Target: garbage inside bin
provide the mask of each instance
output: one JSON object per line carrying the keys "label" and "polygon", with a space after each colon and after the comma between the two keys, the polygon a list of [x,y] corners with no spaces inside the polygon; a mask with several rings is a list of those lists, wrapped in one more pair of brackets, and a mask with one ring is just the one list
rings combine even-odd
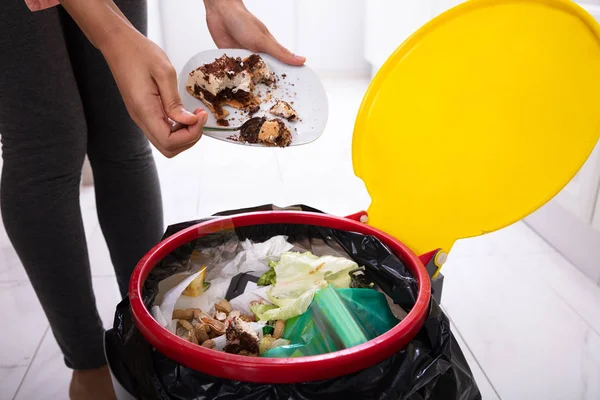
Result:
{"label": "garbage inside bin", "polygon": [[[278,399],[321,398],[342,395],[361,395],[366,398],[449,399],[479,399],[480,395],[470,370],[456,342],[450,333],[448,320],[435,302],[430,302],[427,272],[416,270],[412,264],[416,258],[390,238],[357,222],[315,213],[266,212],[240,215],[201,222],[197,221],[170,227],[163,241],[139,264],[152,266],[142,270],[138,268],[132,277],[132,286],[139,287],[140,291],[130,291],[130,298],[119,305],[111,334],[121,360],[138,398],[208,399],[217,398]],[[246,238],[258,243],[284,234],[295,248],[318,255],[343,256],[364,267],[367,275],[388,298],[393,312],[400,322],[389,331],[373,340],[341,351],[317,356],[289,358],[245,357],[208,350],[180,339],[158,324],[148,312],[158,293],[158,283],[167,277],[188,272],[192,252],[212,259],[237,254]],[[232,278],[241,279],[238,270]],[[228,264],[216,262],[215,268]],[[136,309],[138,301],[144,310]],[[362,283],[369,287],[368,279]],[[237,243],[232,247],[233,237]]]}
{"label": "garbage inside bin", "polygon": [[281,336],[291,343],[275,346],[260,355],[264,357],[296,357],[323,354],[341,350],[364,343],[381,335],[390,330],[398,321],[391,311],[384,295],[371,288],[365,289],[336,289],[331,285],[317,292],[308,311],[297,317],[286,321],[285,329]]}
{"label": "garbage inside bin", "polygon": [[[243,249],[238,253],[232,251],[227,255],[220,255],[217,260],[201,256],[202,249],[194,249],[187,266],[195,273],[180,273],[180,282],[170,289],[167,281],[173,282],[173,277],[168,277],[159,283],[157,298],[163,299],[152,306],[152,313],[158,323],[186,341],[211,349],[239,355],[258,356],[281,345],[289,345],[290,341],[282,337],[286,321],[304,314],[313,302],[324,304],[327,297],[333,307],[336,299],[341,303],[334,291],[329,297],[328,286],[344,289],[351,286],[354,274],[363,274],[363,270],[351,259],[331,255],[317,256],[309,252],[287,251],[295,248],[284,236],[276,236],[261,243],[255,243],[247,239],[240,242]],[[352,336],[352,327],[355,332],[354,344],[321,347],[322,352],[317,352],[316,347],[296,354],[313,355],[339,350],[363,343],[392,328],[399,321],[393,318],[388,328],[375,335],[368,336],[347,311],[348,319],[330,312],[327,319],[321,318],[316,320],[320,327],[340,325],[335,338]],[[261,287],[247,286],[245,291],[228,298],[232,284],[239,285],[230,278],[239,273],[254,276]],[[222,268],[209,268],[216,262],[223,264]],[[320,307],[316,304],[311,315],[315,316]],[[292,344],[297,346],[308,344],[297,340]],[[347,309],[343,305],[337,308],[338,312],[343,312]],[[300,321],[314,323],[313,318]],[[364,289],[375,293],[375,289]],[[383,301],[383,307],[388,308],[387,304]],[[321,331],[320,338],[326,337]],[[347,298],[348,303],[355,300]],[[382,311],[374,308],[375,313]],[[268,328],[265,336],[264,328]],[[233,237],[230,242],[238,239]],[[388,309],[386,315],[391,315]]]}

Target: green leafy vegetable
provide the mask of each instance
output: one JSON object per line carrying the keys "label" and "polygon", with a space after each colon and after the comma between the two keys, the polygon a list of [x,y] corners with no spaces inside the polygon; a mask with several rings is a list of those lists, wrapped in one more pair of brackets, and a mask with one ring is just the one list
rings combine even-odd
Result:
{"label": "green leafy vegetable", "polygon": [[[307,291],[317,286],[325,287],[330,283],[338,288],[348,288],[352,279],[348,273],[359,266],[351,260],[344,258],[329,256],[318,257],[308,252],[304,253],[287,252],[282,254],[280,261],[274,269],[276,273],[276,283],[268,292],[269,296],[278,300],[295,299]],[[274,300],[274,304],[279,304]]]}
{"label": "green leafy vegetable", "polygon": [[264,314],[267,311],[278,307],[272,304],[256,304],[254,305],[250,305],[250,310],[254,313],[256,317],[260,319],[260,316]]}
{"label": "green leafy vegetable", "polygon": [[359,268],[357,264],[350,260],[343,258],[331,256],[318,257],[308,252],[304,253],[287,252],[282,254],[280,262],[275,265],[271,265],[272,269],[275,274],[271,281],[270,271],[262,275],[259,283],[268,281],[272,286],[267,293],[270,299],[277,307],[269,309],[264,308],[252,310],[259,320],[276,320],[281,319],[286,320],[302,314],[307,310],[312,301],[316,291],[326,287],[330,284],[337,288],[349,288],[351,281],[349,272]]}
{"label": "green leafy vegetable", "polygon": [[[300,297],[283,302],[280,306],[266,311],[259,316],[258,315],[259,320],[267,321],[276,320],[287,320],[302,314],[307,310],[311,303],[318,288],[315,287],[302,294]],[[274,299],[270,297],[272,301]]]}
{"label": "green leafy vegetable", "polygon": [[274,269],[277,264],[276,262],[272,261],[269,264],[270,270],[264,273],[259,279],[257,283],[258,286],[263,286],[274,285],[276,282],[276,274]]}
{"label": "green leafy vegetable", "polygon": [[264,273],[259,279],[257,283],[258,286],[266,286],[275,284],[275,280],[276,274],[274,269],[270,269],[270,270]]}

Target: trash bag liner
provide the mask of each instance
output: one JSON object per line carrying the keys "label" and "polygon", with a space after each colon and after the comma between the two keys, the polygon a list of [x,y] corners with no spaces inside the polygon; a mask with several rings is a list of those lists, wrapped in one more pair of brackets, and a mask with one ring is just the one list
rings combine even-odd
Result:
{"label": "trash bag liner", "polygon": [[[481,399],[477,384],[461,350],[450,330],[449,320],[435,301],[431,300],[428,316],[422,328],[410,343],[390,358],[352,374],[326,380],[291,384],[250,383],[219,378],[193,370],[175,362],[154,349],[136,328],[129,305],[129,301],[126,297],[117,307],[113,328],[107,332],[106,340],[113,350],[111,368],[125,389],[140,399],[217,399],[221,400],[238,399],[252,400],[283,399],[330,399],[335,398],[437,400],[459,400]],[[143,296],[144,303],[149,310],[155,302],[159,282],[175,274],[189,271],[188,262],[193,251],[199,251],[212,259],[217,267],[234,258],[242,241],[264,242],[274,236],[285,235],[298,251],[309,251],[317,255],[325,254],[348,257],[366,268],[366,274],[395,304],[392,310],[396,316],[409,311],[414,304],[418,294],[417,282],[402,262],[377,237],[307,225],[283,224],[267,224],[228,229],[201,237],[171,252],[151,271],[144,283]],[[185,228],[206,220],[198,220],[170,226],[165,233],[165,238]],[[219,215],[231,215],[241,212],[274,210],[274,206],[263,206],[251,209],[224,212]],[[313,212],[320,212],[307,206],[295,206],[291,209]]]}

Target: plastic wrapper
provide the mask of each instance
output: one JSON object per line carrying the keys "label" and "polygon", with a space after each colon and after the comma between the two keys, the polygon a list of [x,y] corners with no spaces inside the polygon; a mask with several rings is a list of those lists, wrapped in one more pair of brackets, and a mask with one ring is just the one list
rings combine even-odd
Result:
{"label": "plastic wrapper", "polygon": [[[432,300],[428,317],[419,333],[407,346],[379,364],[369,366],[353,374],[320,381],[290,384],[250,383],[219,378],[190,369],[177,363],[155,350],[143,337],[134,325],[127,297],[117,308],[113,329],[107,332],[106,340],[110,363],[114,374],[126,389],[140,399],[247,399],[326,399],[347,397],[364,399],[459,400],[481,399],[481,395],[465,358],[451,332],[449,321],[437,304]],[[403,263],[376,238],[355,233],[308,225],[268,224],[245,227],[235,227],[225,218],[222,231],[204,236],[178,248],[162,260],[149,274],[144,284],[143,297],[148,310],[163,300],[157,298],[159,283],[176,274],[191,274],[198,265],[191,265],[192,252],[201,263],[213,269],[223,268],[243,250],[242,243],[248,239],[258,244],[280,235],[286,236],[297,251],[308,251],[317,255],[332,255],[346,257],[365,267],[365,274],[388,298],[395,316],[399,318],[413,306],[418,293],[417,283]],[[196,223],[201,221],[192,221],[169,227],[165,237]],[[270,210],[272,205],[238,212]],[[308,207],[298,206],[301,210],[319,212]]]}
{"label": "plastic wrapper", "polygon": [[264,353],[262,357],[295,357],[316,355],[337,351],[364,343],[386,332],[395,326],[399,322],[391,312],[384,295],[372,289],[334,289],[332,285],[317,292],[311,305],[306,313],[287,321],[283,338],[290,340],[291,344],[271,349]]}

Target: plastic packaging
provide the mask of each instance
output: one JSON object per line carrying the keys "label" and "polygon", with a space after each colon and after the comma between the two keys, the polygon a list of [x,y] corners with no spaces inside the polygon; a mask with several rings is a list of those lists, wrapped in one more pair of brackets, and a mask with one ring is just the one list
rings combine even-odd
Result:
{"label": "plastic packaging", "polygon": [[386,332],[398,323],[388,305],[384,294],[372,289],[335,289],[332,285],[317,292],[311,305],[306,313],[287,321],[283,337],[291,341],[290,345],[274,348],[264,353],[262,357],[289,357],[308,356],[333,352],[364,343]]}
{"label": "plastic packaging", "polygon": [[[156,351],[135,328],[127,297],[117,307],[113,329],[107,332],[106,341],[115,362],[111,366],[113,372],[124,387],[139,399],[222,400],[236,399],[255,400],[287,399],[291,400],[344,398],[427,400],[471,400],[482,399],[476,383],[462,352],[451,332],[449,321],[435,301],[431,302],[429,315],[422,328],[409,345],[384,361],[351,374],[331,379],[293,384],[252,383],[222,379],[187,368]],[[297,249],[321,255],[328,254],[349,257],[366,268],[365,273],[395,304],[391,311],[398,317],[397,309],[410,310],[415,301],[418,291],[417,283],[403,263],[377,238],[356,233],[306,225],[266,224],[233,229],[224,222],[224,230],[191,242],[168,255],[149,273],[144,285],[143,300],[149,309],[154,303],[159,282],[174,274],[189,271],[189,257],[196,248],[204,258],[213,260],[213,269],[228,263],[241,248],[240,242],[249,239],[255,242],[261,242],[278,235],[286,235]],[[191,221],[169,227],[166,236],[199,222]],[[273,208],[272,205],[242,211],[265,211]],[[319,212],[308,207],[297,206],[306,211]],[[221,215],[237,213],[233,211]]]}

